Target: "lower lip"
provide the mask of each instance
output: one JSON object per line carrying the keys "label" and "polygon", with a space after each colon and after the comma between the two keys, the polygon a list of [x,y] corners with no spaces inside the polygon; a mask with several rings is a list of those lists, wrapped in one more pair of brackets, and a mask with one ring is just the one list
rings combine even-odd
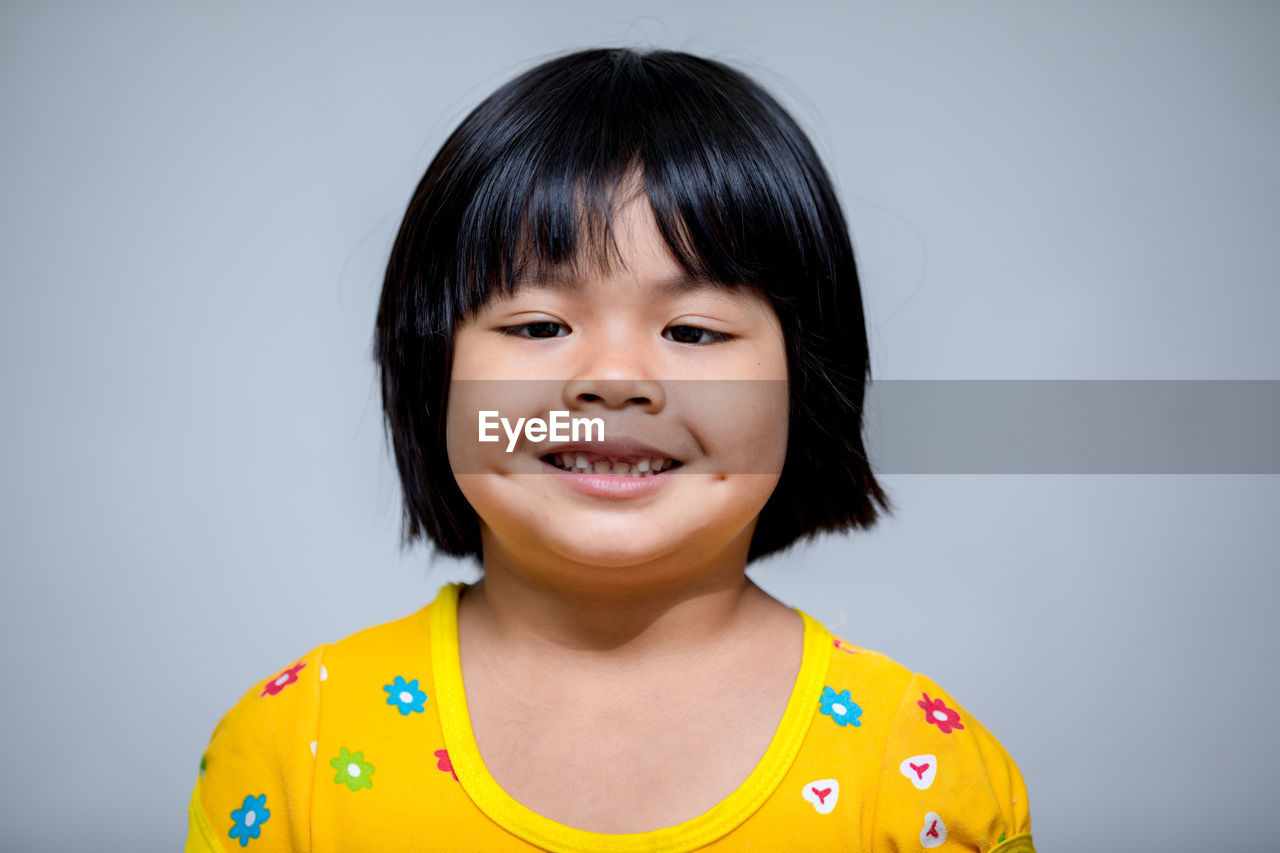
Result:
{"label": "lower lip", "polygon": [[547,472],[556,476],[571,487],[584,494],[603,498],[624,499],[638,497],[654,493],[666,485],[677,469],[672,469],[648,476],[629,476],[589,473],[574,473],[550,464],[544,460],[540,460]]}

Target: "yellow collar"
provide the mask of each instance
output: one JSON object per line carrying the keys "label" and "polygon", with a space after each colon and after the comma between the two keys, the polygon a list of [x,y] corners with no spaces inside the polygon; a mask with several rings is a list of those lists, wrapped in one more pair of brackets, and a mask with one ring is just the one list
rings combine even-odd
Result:
{"label": "yellow collar", "polygon": [[488,817],[512,833],[536,846],[561,853],[582,853],[632,851],[691,851],[717,840],[739,826],[764,803],[780,783],[796,757],[810,725],[819,700],[832,649],[832,637],[815,619],[799,611],[805,625],[802,662],[785,713],[763,758],[749,776],[732,794],[702,815],[678,825],[642,833],[612,834],[592,832],[569,827],[537,814],[510,797],[489,774],[482,761],[473,734],[463,688],[457,634],[457,605],[462,583],[443,586],[430,609],[431,654],[437,705],[447,750],[458,779],[468,796]]}

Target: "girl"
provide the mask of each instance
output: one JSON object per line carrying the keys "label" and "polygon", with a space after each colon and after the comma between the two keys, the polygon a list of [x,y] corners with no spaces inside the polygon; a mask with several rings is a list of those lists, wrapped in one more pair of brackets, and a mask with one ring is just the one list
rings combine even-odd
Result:
{"label": "girl", "polygon": [[[864,458],[861,410],[869,358],[854,255],[837,197],[809,141],[778,103],[749,78],[719,63],[676,52],[615,49],[578,52],[530,69],[483,101],[447,140],[413,195],[388,265],[375,333],[384,407],[402,483],[406,539],[479,560],[484,578],[471,586],[448,585],[418,613],[316,649],[252,688],[215,728],[190,805],[189,851],[255,850],[854,851],[923,849],[1033,851],[1026,792],[1018,769],[996,740],[940,687],[875,652],[854,646],[761,591],[743,573],[750,562],[819,532],[870,527],[890,505]],[[557,437],[556,416],[587,426]]]}

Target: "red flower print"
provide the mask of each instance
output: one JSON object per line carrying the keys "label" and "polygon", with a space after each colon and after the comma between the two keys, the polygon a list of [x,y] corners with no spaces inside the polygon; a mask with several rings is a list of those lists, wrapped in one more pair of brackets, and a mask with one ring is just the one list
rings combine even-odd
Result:
{"label": "red flower print", "polygon": [[306,666],[305,662],[300,662],[285,670],[272,679],[268,681],[264,687],[260,697],[277,694],[287,686],[298,681],[297,673]]}
{"label": "red flower print", "polygon": [[437,768],[444,772],[450,772],[455,780],[459,780],[454,770],[446,749],[438,749],[434,753],[438,760]]}
{"label": "red flower print", "polygon": [[833,638],[833,644],[835,648],[849,654],[854,654],[858,652],[858,649],[850,644],[846,641],[839,638]]}
{"label": "red flower print", "polygon": [[930,699],[927,693],[922,693],[923,699],[916,703],[924,710],[926,722],[937,726],[942,733],[948,734],[954,729],[963,729],[958,712],[953,709],[948,708],[942,699]]}

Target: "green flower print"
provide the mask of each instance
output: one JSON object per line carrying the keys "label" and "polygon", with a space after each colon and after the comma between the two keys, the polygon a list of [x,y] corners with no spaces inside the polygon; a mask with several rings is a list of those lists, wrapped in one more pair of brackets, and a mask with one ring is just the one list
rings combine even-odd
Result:
{"label": "green flower print", "polygon": [[330,765],[338,771],[333,780],[338,784],[345,784],[352,791],[371,787],[372,783],[371,775],[375,769],[373,765],[364,761],[362,750],[350,754],[346,748],[341,748],[338,756],[330,760]]}

